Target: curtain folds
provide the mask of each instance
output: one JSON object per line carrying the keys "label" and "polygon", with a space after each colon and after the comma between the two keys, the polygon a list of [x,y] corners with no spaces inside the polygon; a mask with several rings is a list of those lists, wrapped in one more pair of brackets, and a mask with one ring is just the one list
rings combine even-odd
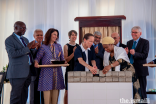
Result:
{"label": "curtain folds", "polygon": [[83,37],[86,33],[90,33],[94,34],[95,31],[97,31],[101,32],[102,36],[101,38],[101,42],[102,42],[102,38],[106,37],[107,36],[111,36],[112,33],[116,32],[120,34],[120,27],[116,26],[114,27],[82,27],[82,36],[81,41],[83,41]]}

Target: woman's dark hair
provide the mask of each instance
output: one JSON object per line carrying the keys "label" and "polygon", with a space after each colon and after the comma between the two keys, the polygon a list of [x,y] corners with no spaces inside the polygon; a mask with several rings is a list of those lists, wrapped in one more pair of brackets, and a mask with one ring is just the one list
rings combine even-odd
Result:
{"label": "woman's dark hair", "polygon": [[[47,45],[50,43],[51,38],[51,34],[56,31],[58,33],[57,37],[57,41],[59,37],[59,33],[57,29],[51,28],[46,32],[45,37],[44,41],[45,39],[44,44]],[[55,42],[56,44],[56,41]]]}
{"label": "woman's dark hair", "polygon": [[74,30],[72,30],[68,32],[68,36],[71,36],[72,34],[72,32],[76,34],[77,36],[77,32]]}
{"label": "woman's dark hair", "polygon": [[94,35],[90,33],[86,33],[83,38],[84,41],[84,39],[88,40],[90,36],[93,36],[94,38]]}

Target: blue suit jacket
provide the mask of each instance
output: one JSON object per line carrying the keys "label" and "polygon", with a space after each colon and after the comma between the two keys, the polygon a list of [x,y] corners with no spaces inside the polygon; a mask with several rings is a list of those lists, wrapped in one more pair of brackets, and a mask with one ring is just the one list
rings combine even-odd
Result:
{"label": "blue suit jacket", "polygon": [[[7,76],[8,80],[10,78],[24,78],[28,77],[28,76],[30,72],[29,72],[30,70],[29,59],[27,55],[29,53],[31,53],[30,49],[28,47],[24,47],[22,43],[20,41],[15,35],[14,33],[8,37],[5,41],[6,50],[8,54],[9,62],[9,66],[7,72]],[[27,45],[29,42],[27,38],[23,37],[24,40]]]}
{"label": "blue suit jacket", "polygon": [[[86,57],[85,52],[82,52],[82,50],[80,46],[78,46],[75,51],[74,54],[74,59],[75,63],[74,67],[74,71],[85,71],[85,67],[79,63],[78,58],[81,58],[79,57],[83,58],[84,61],[86,61]],[[95,60],[95,51],[93,46],[92,45],[89,51],[88,49],[88,61],[90,66],[92,66],[91,61],[91,60]]]}
{"label": "blue suit jacket", "polygon": [[104,53],[104,49],[101,43],[99,43],[98,46],[98,50],[99,50],[98,54],[94,54],[97,56],[95,58],[96,64],[98,68],[98,69],[103,70],[103,59]]}

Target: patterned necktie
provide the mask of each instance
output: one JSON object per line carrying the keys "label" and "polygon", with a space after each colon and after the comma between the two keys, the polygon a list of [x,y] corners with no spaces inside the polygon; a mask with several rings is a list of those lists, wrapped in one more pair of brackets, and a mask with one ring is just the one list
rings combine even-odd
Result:
{"label": "patterned necktie", "polygon": [[[134,60],[133,59],[133,55],[131,53],[130,59],[130,63],[133,64]],[[135,49],[136,41],[134,41],[133,44],[132,49],[136,50]]]}
{"label": "patterned necktie", "polygon": [[[21,36],[20,39],[21,39],[24,46],[26,47],[27,46],[26,43],[25,43],[23,38]],[[32,54],[28,53],[30,60],[31,64],[33,62],[32,59],[31,55]]]}

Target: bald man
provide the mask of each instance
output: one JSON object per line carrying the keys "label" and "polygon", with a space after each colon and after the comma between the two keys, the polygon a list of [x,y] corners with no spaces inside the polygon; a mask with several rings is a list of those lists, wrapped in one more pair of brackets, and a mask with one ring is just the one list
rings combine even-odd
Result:
{"label": "bald man", "polygon": [[[31,65],[31,70],[35,70],[34,74],[33,72],[32,74],[30,88],[30,104],[44,104],[43,92],[38,91],[38,86],[39,76],[41,69],[39,68],[35,68],[34,65],[35,64]],[[38,51],[38,50],[42,44],[43,40],[43,31],[40,29],[36,29],[34,32],[33,36],[34,38],[36,43],[39,43],[38,47],[35,48],[35,50],[33,54],[33,58],[35,58]],[[41,65],[41,60],[40,63]]]}
{"label": "bald man", "polygon": [[115,43],[114,43],[116,46],[126,48],[126,45],[121,43],[120,41],[120,37],[118,33],[114,32],[116,33],[112,33],[111,36],[115,41]]}
{"label": "bald man", "polygon": [[8,54],[9,62],[9,66],[7,72],[7,80],[8,78],[12,87],[10,99],[10,104],[26,104],[27,99],[28,95],[28,86],[30,85],[31,79],[30,71],[30,67],[33,62],[33,58],[31,53],[35,47],[37,47],[38,43],[35,43],[35,41],[33,41],[29,43],[28,39],[22,36],[24,35],[26,31],[26,27],[25,23],[21,21],[16,21],[14,25],[14,31],[5,41],[6,50]]}

